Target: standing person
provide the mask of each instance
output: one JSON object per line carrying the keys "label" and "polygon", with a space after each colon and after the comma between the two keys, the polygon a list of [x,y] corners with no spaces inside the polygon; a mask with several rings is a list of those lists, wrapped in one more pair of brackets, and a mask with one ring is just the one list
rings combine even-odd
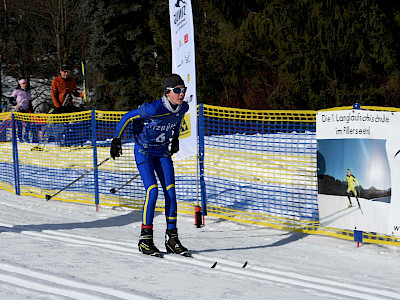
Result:
{"label": "standing person", "polygon": [[[74,96],[83,98],[85,94],[77,92],[77,85],[75,79],[70,76],[70,68],[66,65],[62,65],[60,68],[60,75],[53,79],[51,86],[51,95],[55,108],[53,113],[70,113],[75,112],[79,110],[74,104],[72,100]],[[71,123],[65,125],[64,129],[57,128],[60,133],[60,137],[64,136],[64,141],[58,141],[61,145],[66,146],[73,146],[77,144],[79,130]],[[61,126],[54,126],[56,127],[63,127]]]}
{"label": "standing person", "polygon": [[185,256],[189,256],[188,250],[181,243],[178,237],[177,224],[177,207],[174,169],[171,155],[179,151],[179,132],[181,121],[190,106],[184,101],[186,90],[185,83],[179,75],[172,74],[165,79],[163,84],[164,94],[160,99],[150,103],[145,103],[138,108],[125,114],[117,125],[111,145],[110,153],[113,158],[122,156],[121,136],[129,121],[133,121],[133,134],[135,143],[134,150],[135,160],[146,190],[146,196],[143,207],[141,236],[138,244],[140,252],[147,255],[160,256],[160,252],[153,242],[153,221],[158,191],[158,187],[155,172],[162,186],[165,198],[166,229],[165,244],[167,251]]}
{"label": "standing person", "polygon": [[[32,99],[31,94],[28,83],[25,79],[20,79],[18,87],[13,91],[11,97],[15,98],[15,102],[14,111],[18,112],[25,113],[33,112],[32,105]],[[24,141],[29,142],[29,134],[32,128],[32,124],[30,122],[23,122],[22,120],[18,120],[17,123],[18,133],[18,137],[19,141],[23,142]],[[23,138],[23,124],[25,123],[25,129],[24,140]]]}
{"label": "standing person", "polygon": [[359,203],[357,191],[355,187],[355,183],[358,187],[359,185],[359,184],[356,178],[351,174],[350,169],[347,169],[346,181],[348,185],[348,187],[346,193],[348,197],[349,202],[349,206],[347,207],[352,207],[352,203],[350,197],[352,196],[356,197],[357,202]]}
{"label": "standing person", "polygon": [[72,100],[72,96],[84,98],[84,94],[77,91],[77,85],[75,79],[70,76],[70,68],[66,65],[62,65],[60,68],[60,75],[53,79],[51,86],[51,97],[54,105],[56,109],[55,110],[59,112],[72,112],[76,110],[75,106]]}

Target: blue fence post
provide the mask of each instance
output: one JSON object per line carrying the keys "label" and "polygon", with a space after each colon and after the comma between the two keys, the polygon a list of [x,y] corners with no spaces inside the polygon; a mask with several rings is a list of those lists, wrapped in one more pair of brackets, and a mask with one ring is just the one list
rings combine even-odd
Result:
{"label": "blue fence post", "polygon": [[206,191],[206,187],[204,177],[204,161],[205,149],[204,138],[205,134],[204,115],[204,107],[203,103],[199,103],[199,120],[198,125],[199,147],[199,158],[200,180],[200,187],[202,208],[202,212],[203,216],[207,216],[207,210]]}
{"label": "blue fence post", "polygon": [[358,242],[357,243],[357,247],[359,247],[359,243],[362,242],[363,242],[363,231],[360,231],[355,229],[354,232],[354,241]]}
{"label": "blue fence post", "polygon": [[19,170],[18,151],[17,142],[16,125],[15,116],[12,112],[12,138],[13,158],[14,176],[15,190],[16,194],[20,196],[20,189]]}
{"label": "blue fence post", "polygon": [[97,162],[97,150],[96,125],[96,111],[92,109],[91,113],[91,117],[92,137],[93,157],[94,174],[94,191],[95,199],[96,211],[97,211],[99,203],[99,198],[98,177],[98,168],[96,167],[98,163]]}

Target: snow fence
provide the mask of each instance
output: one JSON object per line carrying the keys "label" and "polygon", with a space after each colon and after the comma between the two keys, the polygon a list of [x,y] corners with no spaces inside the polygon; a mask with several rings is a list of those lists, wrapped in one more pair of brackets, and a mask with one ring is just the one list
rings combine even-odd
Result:
{"label": "snow fence", "polygon": [[[315,111],[261,111],[227,108],[200,104],[198,108],[199,116],[199,163],[196,156],[183,160],[175,160],[175,166],[179,212],[194,214],[194,207],[201,202],[204,214],[230,220],[310,233],[325,234],[353,240],[353,231],[319,227],[317,196],[317,151]],[[126,128],[122,137],[124,155],[114,160],[108,159],[110,144],[116,125],[125,112],[115,112],[94,110],[65,114],[38,114],[0,113],[0,145],[2,152],[0,164],[0,187],[20,195],[36,196],[45,199],[45,195],[56,195],[51,199],[108,206],[120,206],[141,209],[145,196],[145,191],[134,161],[132,136],[130,128]],[[400,244],[396,239],[365,232],[364,241],[394,244]],[[160,189],[156,210],[164,211],[163,193]],[[82,178],[61,192],[57,193],[78,178]],[[100,167],[93,168],[104,161]],[[118,189],[112,194],[111,189]]]}

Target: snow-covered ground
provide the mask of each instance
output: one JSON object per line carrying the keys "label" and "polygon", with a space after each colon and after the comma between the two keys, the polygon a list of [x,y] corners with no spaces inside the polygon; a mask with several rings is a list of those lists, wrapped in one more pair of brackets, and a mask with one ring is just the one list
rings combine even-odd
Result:
{"label": "snow-covered ground", "polygon": [[[358,249],[355,242],[328,237],[276,230],[259,226],[242,224],[206,216],[206,226],[198,229],[193,224],[195,218],[191,215],[179,215],[178,223],[181,240],[191,251],[193,258],[186,258],[169,254],[161,258],[149,257],[138,253],[137,244],[141,221],[140,211],[121,208],[99,208],[98,213],[93,206],[53,201],[24,196],[18,196],[0,189],[0,299],[174,299],[400,299],[399,271],[400,259],[400,247],[363,244]],[[155,242],[164,252],[163,235],[165,228],[165,219],[162,213],[157,213],[155,219]]]}

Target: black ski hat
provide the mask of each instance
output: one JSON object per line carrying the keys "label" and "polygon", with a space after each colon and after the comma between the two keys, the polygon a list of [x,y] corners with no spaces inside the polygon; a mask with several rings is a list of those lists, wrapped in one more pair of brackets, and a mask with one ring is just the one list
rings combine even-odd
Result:
{"label": "black ski hat", "polygon": [[68,65],[63,65],[60,67],[60,71],[70,71],[70,69]]}
{"label": "black ski hat", "polygon": [[163,87],[165,91],[168,88],[173,88],[179,85],[185,85],[185,84],[182,78],[177,74],[171,74],[164,80]]}

